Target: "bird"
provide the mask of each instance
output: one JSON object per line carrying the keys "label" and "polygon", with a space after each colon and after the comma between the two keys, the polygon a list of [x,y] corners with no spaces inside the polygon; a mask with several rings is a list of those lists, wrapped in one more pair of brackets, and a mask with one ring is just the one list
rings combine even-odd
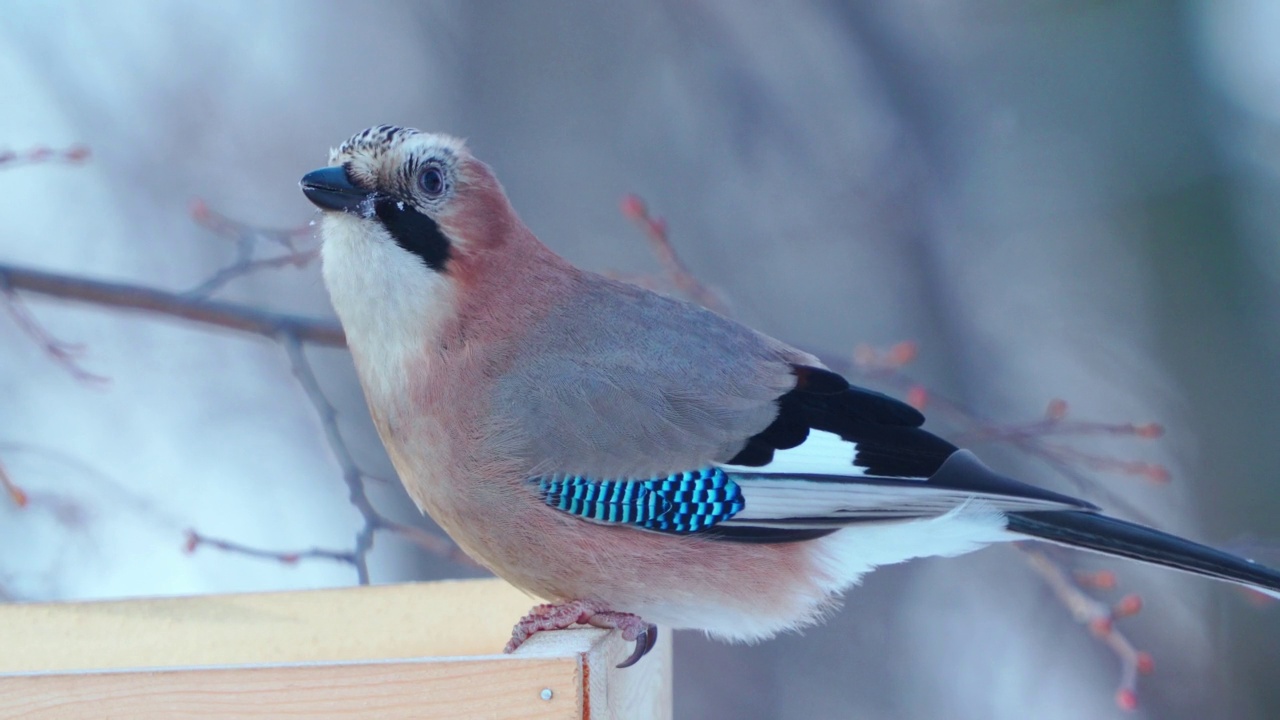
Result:
{"label": "bird", "polygon": [[727,641],[755,642],[817,623],[838,607],[842,594],[873,569],[918,558],[958,556],[998,542],[1039,540],[1216,578],[1280,597],[1280,572],[1241,557],[1105,514],[1095,504],[1006,477],[927,429],[921,411],[887,395],[851,383],[818,358],[698,305],[578,268],[545,246],[519,218],[493,170],[453,136],[381,124],[361,131],[330,152],[327,166],[304,175],[300,189],[321,212],[322,275],[347,340],[374,425],[409,496],[474,560],[518,588],[545,601],[516,623],[506,653],[538,633],[584,624],[618,631],[634,647],[619,668],[637,663],[657,643],[658,627],[694,629]]}

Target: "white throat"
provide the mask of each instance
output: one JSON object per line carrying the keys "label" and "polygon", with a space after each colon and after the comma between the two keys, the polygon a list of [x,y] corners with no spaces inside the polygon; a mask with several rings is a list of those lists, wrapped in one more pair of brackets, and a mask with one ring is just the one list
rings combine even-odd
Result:
{"label": "white throat", "polygon": [[377,221],[362,219],[346,213],[326,213],[321,222],[323,274],[333,305],[344,328],[366,391],[374,402],[384,408],[396,407],[408,395],[410,367],[430,360],[445,325],[455,314],[453,283],[401,248]]}

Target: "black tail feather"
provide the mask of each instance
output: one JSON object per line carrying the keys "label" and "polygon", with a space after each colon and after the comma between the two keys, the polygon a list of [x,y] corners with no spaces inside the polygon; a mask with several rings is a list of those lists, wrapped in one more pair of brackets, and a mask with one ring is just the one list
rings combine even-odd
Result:
{"label": "black tail feather", "polygon": [[1247,559],[1137,524],[1090,512],[1078,511],[1046,511],[1007,514],[1009,530],[1039,539],[1141,561],[1227,581],[1243,584],[1275,594],[1280,593],[1280,572]]}

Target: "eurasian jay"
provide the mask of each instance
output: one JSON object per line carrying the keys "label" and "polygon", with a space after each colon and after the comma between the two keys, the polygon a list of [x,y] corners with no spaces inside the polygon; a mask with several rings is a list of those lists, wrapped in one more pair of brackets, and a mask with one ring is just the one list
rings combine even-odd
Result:
{"label": "eurasian jay", "polygon": [[518,218],[493,172],[457,138],[380,125],[360,132],[330,153],[329,167],[306,174],[301,189],[322,212],[323,275],[349,344],[374,423],[408,494],[474,559],[522,590],[548,600],[515,625],[508,653],[533,633],[583,623],[618,629],[636,644],[627,666],[653,648],[658,625],[697,629],[727,640],[755,641],[817,622],[868,570],[918,557],[960,555],[996,542],[1034,538],[1219,578],[1277,595],[1280,573],[1248,560],[1100,513],[1091,503],[1011,480],[987,468],[975,456],[924,430],[921,412],[888,396],[852,385],[816,358],[701,307],[576,268],[544,246]]}

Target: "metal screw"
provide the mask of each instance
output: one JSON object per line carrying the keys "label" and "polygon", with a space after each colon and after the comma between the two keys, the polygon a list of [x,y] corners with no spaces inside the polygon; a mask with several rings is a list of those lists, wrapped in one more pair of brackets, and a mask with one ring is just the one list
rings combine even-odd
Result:
{"label": "metal screw", "polygon": [[552,699],[553,695],[553,691],[549,688],[543,688],[540,694],[541,699],[548,701]]}

